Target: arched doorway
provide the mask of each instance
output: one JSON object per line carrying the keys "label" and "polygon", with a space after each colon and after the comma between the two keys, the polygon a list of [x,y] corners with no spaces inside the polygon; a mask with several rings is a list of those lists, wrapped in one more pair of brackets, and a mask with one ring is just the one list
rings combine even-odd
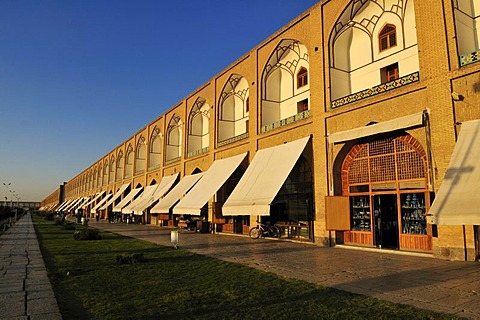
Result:
{"label": "arched doorway", "polygon": [[426,224],[426,213],[430,205],[430,195],[428,187],[427,160],[426,154],[420,143],[410,135],[403,133],[399,133],[395,135],[381,136],[362,141],[352,147],[344,159],[342,166],[342,194],[349,197],[350,203],[350,230],[344,232],[344,243],[371,246],[382,248],[411,250],[428,252],[432,250],[431,239],[431,227]]}

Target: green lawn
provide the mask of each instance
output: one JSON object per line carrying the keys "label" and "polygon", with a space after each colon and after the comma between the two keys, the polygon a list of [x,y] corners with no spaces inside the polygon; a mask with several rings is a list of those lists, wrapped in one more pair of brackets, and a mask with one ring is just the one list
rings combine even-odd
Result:
{"label": "green lawn", "polygon": [[[230,263],[182,250],[178,250],[106,232],[101,232],[102,240],[94,241],[77,241],[73,239],[73,232],[35,215],[34,221],[48,273],[64,319],[254,319],[457,319],[453,317],[392,303],[299,281],[282,278],[274,274],[263,272],[241,265]],[[116,256],[142,252],[149,262],[134,264],[117,264]]]}

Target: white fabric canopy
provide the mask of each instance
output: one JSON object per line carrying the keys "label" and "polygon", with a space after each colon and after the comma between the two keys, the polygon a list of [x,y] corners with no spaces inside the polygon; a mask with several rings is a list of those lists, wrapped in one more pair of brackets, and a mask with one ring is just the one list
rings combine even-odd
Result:
{"label": "white fabric canopy", "polygon": [[125,206],[129,204],[132,199],[143,189],[143,187],[139,187],[130,191],[118,204],[113,207],[112,211],[115,212],[123,212],[122,210]]}
{"label": "white fabric canopy", "polygon": [[137,203],[133,208],[134,214],[141,215],[145,209],[149,207],[156,201],[162,197],[167,193],[178,178],[178,172],[176,174],[168,176],[164,176],[151,196],[142,197],[142,200]]}
{"label": "white fabric canopy", "polygon": [[56,211],[58,212],[63,211],[63,209],[67,207],[70,204],[72,200],[70,199],[71,200],[67,200],[62,203],[57,209]]}
{"label": "white fabric canopy", "polygon": [[244,159],[247,153],[228,158],[219,160],[215,160],[211,166],[200,180],[173,209],[173,214],[185,214],[200,215],[201,209],[220,188],[231,175]]}
{"label": "white fabric canopy", "polygon": [[94,198],[87,202],[83,205],[82,206],[83,209],[87,209],[85,208],[96,202],[105,192],[103,191],[98,193],[97,193]]}
{"label": "white fabric canopy", "polygon": [[109,200],[112,195],[110,192],[109,194],[108,194],[93,207],[91,211],[93,213],[97,213],[97,209],[98,211],[100,207],[107,201]]}
{"label": "white fabric canopy", "polygon": [[82,200],[82,198],[76,198],[78,199],[74,199],[70,204],[66,206],[63,210],[64,211],[68,212],[72,210],[74,206]]}
{"label": "white fabric canopy", "polygon": [[131,183],[127,183],[123,185],[122,185],[116,193],[100,208],[98,209],[100,210],[104,210],[106,209],[118,199],[128,187],[130,184]]}
{"label": "white fabric canopy", "polygon": [[127,205],[122,209],[122,213],[134,213],[134,208],[139,205],[148,198],[152,196],[158,186],[158,184],[154,184],[156,185],[147,186],[139,196],[134,200]]}
{"label": "white fabric canopy", "polygon": [[284,183],[304,149],[310,138],[306,137],[295,141],[277,146],[257,151],[256,155],[230,196],[226,201],[222,208],[222,213],[224,216],[235,215],[270,215],[270,205]]}
{"label": "white fabric canopy", "polygon": [[82,201],[80,201],[74,206],[75,210],[76,213],[79,210],[77,209],[82,209],[84,204],[88,203],[90,201],[90,197],[85,197],[80,200]]}
{"label": "white fabric canopy", "polygon": [[480,119],[463,123],[447,170],[445,176],[428,214],[432,219],[431,223],[435,224],[452,225],[480,225],[480,160]]}
{"label": "white fabric canopy", "polygon": [[204,173],[197,173],[199,174],[190,175],[183,177],[177,185],[167,194],[161,199],[159,201],[150,211],[152,213],[169,213],[169,209],[190,190],[198,181],[202,177]]}
{"label": "white fabric canopy", "polygon": [[390,120],[367,126],[359,127],[354,129],[333,133],[328,136],[329,143],[338,143],[352,140],[360,138],[377,134],[389,132],[408,128],[423,125],[424,112],[422,112],[397,118]]}

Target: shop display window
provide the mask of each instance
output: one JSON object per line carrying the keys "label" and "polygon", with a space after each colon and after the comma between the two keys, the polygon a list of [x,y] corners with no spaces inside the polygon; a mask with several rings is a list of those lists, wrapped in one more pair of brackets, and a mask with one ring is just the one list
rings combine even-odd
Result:
{"label": "shop display window", "polygon": [[371,231],[371,216],[369,196],[350,196],[351,206],[351,216],[352,220],[351,225],[351,231]]}
{"label": "shop display window", "polygon": [[409,193],[407,194],[401,194],[400,198],[401,200],[402,231],[403,234],[419,234],[423,235],[427,234],[426,225],[426,218],[425,197],[425,193]]}

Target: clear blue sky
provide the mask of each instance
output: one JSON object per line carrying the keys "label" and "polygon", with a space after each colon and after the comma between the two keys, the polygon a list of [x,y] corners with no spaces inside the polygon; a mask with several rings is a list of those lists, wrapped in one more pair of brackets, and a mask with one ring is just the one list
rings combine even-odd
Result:
{"label": "clear blue sky", "polygon": [[319,0],[247,0],[241,1],[217,0],[3,0],[0,5],[0,200],[4,199],[6,190],[3,183],[11,183],[10,188],[24,201],[41,201],[64,181],[68,181],[164,112],[279,29],[315,4]]}

